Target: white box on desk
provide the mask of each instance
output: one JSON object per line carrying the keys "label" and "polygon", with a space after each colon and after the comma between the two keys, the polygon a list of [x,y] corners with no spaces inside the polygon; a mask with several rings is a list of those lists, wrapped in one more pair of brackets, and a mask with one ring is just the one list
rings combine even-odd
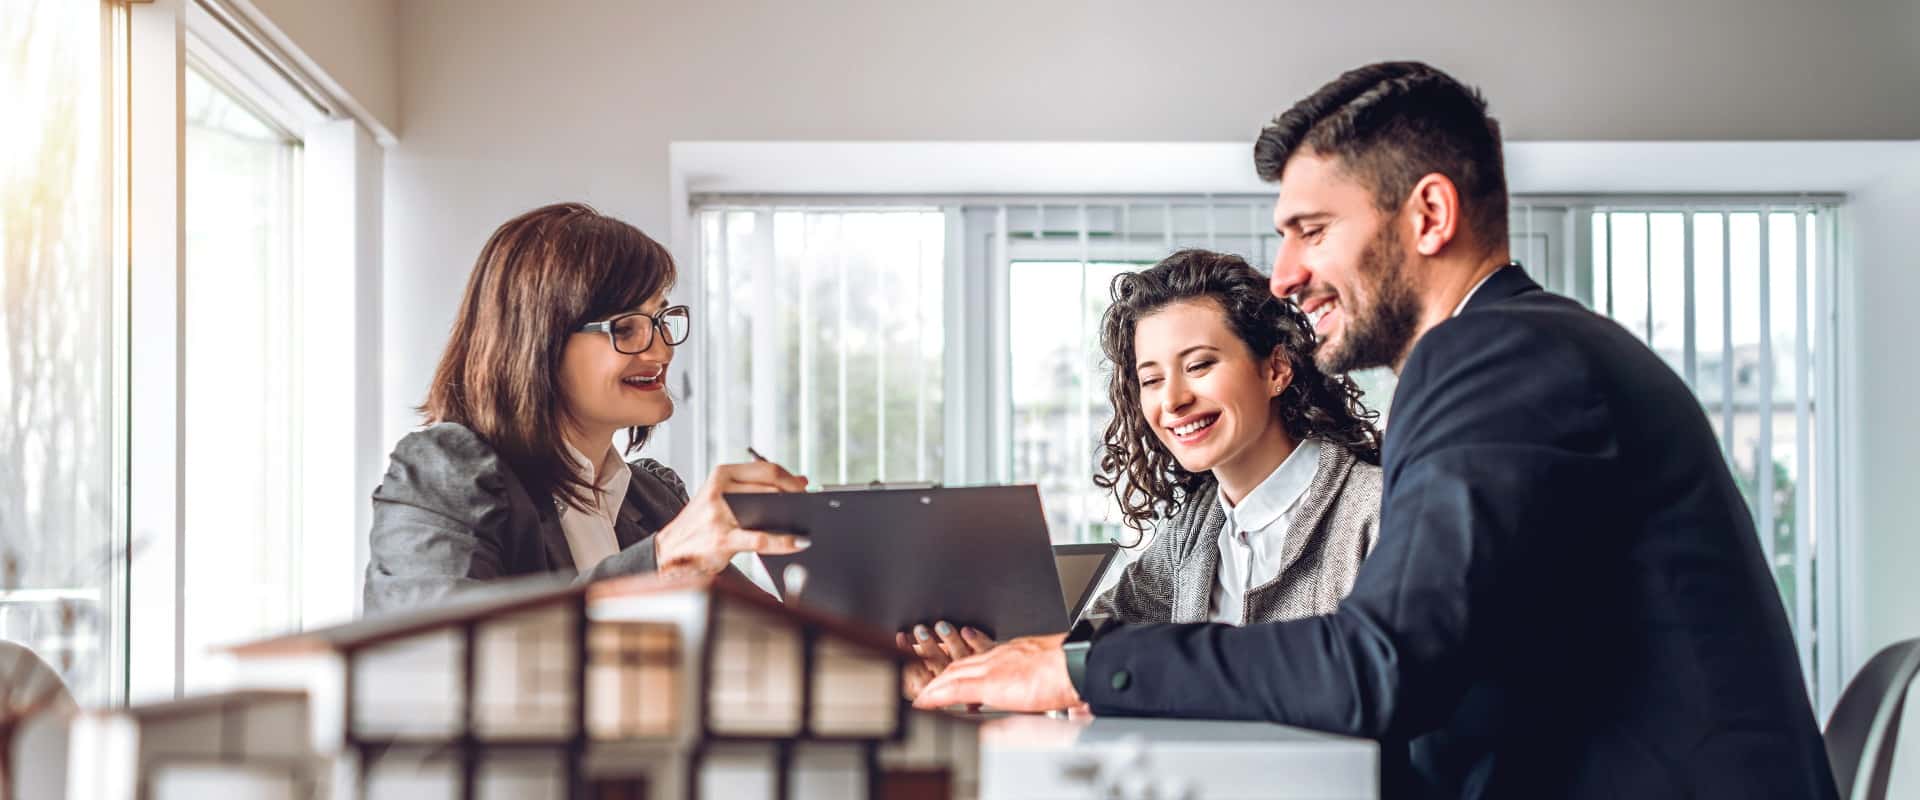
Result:
{"label": "white box on desk", "polygon": [[1371,800],[1379,796],[1379,762],[1376,742],[1262,723],[1116,718],[1069,720],[1021,716],[991,721],[982,730],[982,799],[994,800],[1127,797],[1231,799],[1242,798],[1311,798],[1315,800]]}

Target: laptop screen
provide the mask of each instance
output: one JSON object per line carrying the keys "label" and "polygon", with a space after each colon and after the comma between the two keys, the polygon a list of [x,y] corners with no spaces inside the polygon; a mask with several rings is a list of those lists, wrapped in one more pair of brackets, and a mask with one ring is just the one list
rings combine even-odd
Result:
{"label": "laptop screen", "polygon": [[1055,545],[1053,549],[1055,562],[1065,606],[1070,618],[1077,619],[1086,606],[1094,600],[1092,593],[1117,549],[1117,545],[1112,543]]}

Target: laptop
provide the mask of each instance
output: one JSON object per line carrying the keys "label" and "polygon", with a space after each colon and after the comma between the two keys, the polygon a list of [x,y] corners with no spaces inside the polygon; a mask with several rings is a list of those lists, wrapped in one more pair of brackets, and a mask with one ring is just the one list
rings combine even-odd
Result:
{"label": "laptop", "polygon": [[1112,541],[1104,543],[1072,544],[1054,545],[1052,549],[1064,603],[1070,620],[1078,620],[1095,599],[1100,582],[1119,550],[1118,544]]}

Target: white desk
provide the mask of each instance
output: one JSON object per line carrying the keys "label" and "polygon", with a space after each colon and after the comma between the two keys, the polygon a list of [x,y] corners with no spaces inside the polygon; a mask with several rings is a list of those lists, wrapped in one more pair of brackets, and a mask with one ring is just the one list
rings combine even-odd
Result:
{"label": "white desk", "polygon": [[1259,723],[1109,718],[1068,720],[1021,716],[987,722],[981,733],[981,800],[1014,800],[1022,798],[1102,798],[1206,800],[1229,798],[1311,798],[1315,800],[1372,800],[1380,794],[1376,742]]}

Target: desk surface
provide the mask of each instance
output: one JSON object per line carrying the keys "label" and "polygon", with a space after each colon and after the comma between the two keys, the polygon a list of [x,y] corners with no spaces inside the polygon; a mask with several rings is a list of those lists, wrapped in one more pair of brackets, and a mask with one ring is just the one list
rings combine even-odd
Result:
{"label": "desk surface", "polygon": [[1120,718],[1077,719],[1013,716],[986,723],[981,732],[982,799],[1111,797],[1170,798],[1297,798],[1371,800],[1379,793],[1377,746],[1375,742],[1262,723]]}

